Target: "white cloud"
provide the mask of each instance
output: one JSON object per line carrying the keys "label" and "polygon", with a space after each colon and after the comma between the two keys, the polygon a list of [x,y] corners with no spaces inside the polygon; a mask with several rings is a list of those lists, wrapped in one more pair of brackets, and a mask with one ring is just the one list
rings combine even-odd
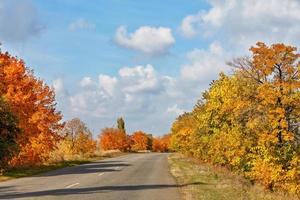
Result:
{"label": "white cloud", "polygon": [[179,106],[176,104],[175,104],[172,106],[167,108],[167,112],[171,113],[175,113],[176,115],[180,115],[184,113],[184,110],[177,107]]}
{"label": "white cloud", "polygon": [[154,55],[161,55],[167,53],[172,44],[174,44],[175,40],[172,34],[171,29],[164,27],[159,27],[143,26],[139,28],[133,33],[127,33],[127,31],[126,27],[122,26],[120,26],[117,30],[115,36],[115,42],[120,46],[126,48],[135,50],[141,52],[145,54]]}
{"label": "white cloud", "polygon": [[64,91],[64,85],[62,80],[61,79],[57,79],[53,81],[52,85],[56,93],[60,93]]}
{"label": "white cloud", "polygon": [[201,21],[202,17],[202,13],[200,11],[198,14],[194,15],[189,15],[184,18],[181,23],[180,28],[179,28],[182,34],[186,37],[190,38],[195,36],[196,34],[197,36],[197,31],[198,31],[196,26],[200,23],[198,22]]}
{"label": "white cloud", "polygon": [[71,104],[72,108],[73,109],[77,111],[77,110],[80,111],[82,110],[83,112],[86,108],[87,110],[87,107],[86,100],[83,95],[73,95],[75,96],[71,96],[70,99]]}
{"label": "white cloud", "polygon": [[185,81],[186,81],[209,82],[216,78],[221,71],[226,71],[228,68],[225,63],[225,57],[226,57],[223,53],[223,49],[216,41],[209,46],[209,50],[201,49],[195,49],[187,54],[187,56],[189,63],[182,66],[181,69],[181,78]]}
{"label": "white cloud", "polygon": [[299,39],[300,31],[300,1],[296,0],[289,0],[285,1],[277,0],[264,1],[256,0],[247,1],[229,0],[213,0],[208,2],[211,7],[207,10],[201,10],[194,15],[187,16],[183,19],[179,30],[187,37],[193,37],[198,34],[208,41],[213,41],[208,48],[195,49],[187,54],[188,62],[181,67],[181,78],[186,81],[197,81],[208,82],[216,78],[219,72],[230,70],[224,63],[235,57],[247,55],[248,49],[258,41],[262,41],[268,44],[282,42],[294,45],[300,45]]}
{"label": "white cloud", "polygon": [[0,42],[13,42],[15,43],[24,42],[31,38],[39,35],[44,28],[44,27],[40,21],[36,7],[32,3],[31,1],[27,0],[22,1],[14,0],[1,0],[0,3]]}
{"label": "white cloud", "polygon": [[70,23],[68,28],[70,31],[85,30],[92,30],[96,28],[96,25],[94,23],[90,22],[83,18],[80,18]]}
{"label": "white cloud", "polygon": [[214,41],[214,42],[210,44],[209,48],[209,52],[212,54],[220,56],[224,55],[223,54],[223,49],[219,43],[219,42]]}
{"label": "white cloud", "polygon": [[159,81],[155,71],[152,65],[148,65],[145,67],[141,66],[137,66],[132,68],[126,67],[120,69],[119,74],[125,83],[123,89],[124,92],[128,93],[149,92],[159,92],[160,88]]}
{"label": "white cloud", "polygon": [[[66,107],[69,111],[63,110],[69,116],[77,116],[91,123],[96,123],[98,127],[113,126],[117,117],[123,116],[128,124],[128,131],[133,131],[142,128],[147,132],[155,134],[160,134],[167,133],[170,125],[175,118],[186,110],[191,110],[197,99],[199,99],[202,91],[207,88],[210,81],[218,76],[218,72],[226,70],[224,63],[225,52],[218,42],[213,42],[208,48],[208,50],[202,49],[195,49],[187,54],[187,64],[181,66],[181,73],[176,77],[172,77],[163,75],[156,71],[153,65],[141,65],[130,67],[122,67],[116,76],[110,76],[106,74],[100,74],[96,80],[89,77],[84,77],[79,84],[80,86],[68,98],[64,98],[63,101],[69,100],[69,103],[65,103]],[[96,125],[90,124],[94,127]]]}
{"label": "white cloud", "polygon": [[[86,120],[88,123],[92,121],[102,128],[106,126],[113,126],[117,117],[123,116],[128,124],[128,130],[133,131],[142,128],[154,134],[158,134],[167,133],[169,127],[164,125],[171,123],[174,118],[181,112],[181,108],[185,101],[178,92],[176,80],[172,77],[159,74],[152,65],[138,66],[130,67],[122,67],[119,71],[118,76],[114,77],[104,74],[100,74],[96,80],[89,77],[85,77],[79,82],[79,86],[73,91],[71,95],[63,97],[59,100],[64,102],[64,116],[77,116]],[[176,101],[176,107],[173,106]],[[95,127],[94,123],[91,127]]]}
{"label": "white cloud", "polygon": [[100,86],[103,90],[103,91],[107,93],[108,95],[113,96],[115,89],[116,86],[118,82],[116,77],[111,77],[107,75],[100,74],[99,76],[99,80]]}
{"label": "white cloud", "polygon": [[90,77],[84,77],[80,82],[80,86],[83,87],[87,87],[92,85],[93,83],[92,78]]}
{"label": "white cloud", "polygon": [[237,45],[243,48],[248,47],[256,43],[256,41],[277,42],[282,42],[299,44],[300,26],[300,1],[296,0],[285,0],[287,1],[275,0],[264,1],[258,0],[247,1],[229,0],[224,1],[220,0],[207,1],[211,7],[207,12],[203,10],[194,15],[190,15],[184,18],[181,24],[180,29],[183,34],[188,37],[192,37],[198,34],[207,37],[222,39],[224,43],[228,43],[228,46]]}

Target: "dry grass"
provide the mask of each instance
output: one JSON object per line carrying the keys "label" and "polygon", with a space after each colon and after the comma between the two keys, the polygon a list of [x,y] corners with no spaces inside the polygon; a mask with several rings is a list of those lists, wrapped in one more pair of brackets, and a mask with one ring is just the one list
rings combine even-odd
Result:
{"label": "dry grass", "polygon": [[252,185],[249,181],[238,175],[234,174],[228,170],[224,168],[218,168],[210,166],[206,164],[202,164],[195,160],[179,154],[172,154],[169,158],[170,168],[171,172],[176,179],[185,200],[295,200],[299,198],[291,195],[287,195],[282,193],[278,193],[266,191],[261,187],[257,185]]}

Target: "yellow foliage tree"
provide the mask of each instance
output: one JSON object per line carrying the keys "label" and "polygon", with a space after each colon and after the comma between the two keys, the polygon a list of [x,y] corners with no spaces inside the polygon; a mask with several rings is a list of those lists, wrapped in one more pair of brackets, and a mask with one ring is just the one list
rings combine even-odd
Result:
{"label": "yellow foliage tree", "polygon": [[261,183],[272,190],[281,189],[300,194],[300,165],[299,161],[300,129],[300,66],[299,61],[300,55],[296,52],[296,48],[282,44],[276,44],[268,46],[263,43],[257,43],[257,46],[251,48],[252,58],[239,58],[228,64],[235,68],[234,75],[228,76],[221,73],[219,79],[211,83],[209,90],[203,93],[202,98],[191,113],[187,113],[179,117],[173,124],[171,134],[171,143],[173,148],[182,152],[191,154],[205,161],[221,165],[225,165],[237,170],[241,170],[248,178]]}
{"label": "yellow foliage tree", "polygon": [[84,122],[82,122],[79,118],[75,118],[65,123],[64,127],[60,133],[62,138],[63,138],[59,143],[57,151],[54,152],[53,156],[58,158],[62,160],[68,159],[72,159],[75,157],[73,156],[88,157],[96,152],[96,141],[92,139],[92,134]]}

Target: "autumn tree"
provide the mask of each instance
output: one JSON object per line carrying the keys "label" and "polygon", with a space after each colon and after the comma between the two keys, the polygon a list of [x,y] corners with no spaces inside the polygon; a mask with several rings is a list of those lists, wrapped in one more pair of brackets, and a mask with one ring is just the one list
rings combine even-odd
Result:
{"label": "autumn tree", "polygon": [[84,122],[82,122],[79,118],[75,118],[66,122],[66,123],[64,127],[61,132],[61,134],[65,139],[69,141],[70,145],[70,149],[73,153],[77,153],[80,145],[77,141],[80,136],[80,134],[82,134],[90,136],[92,135],[91,132]]}
{"label": "autumn tree", "polygon": [[58,146],[59,150],[56,154],[60,154],[61,159],[64,159],[65,156],[69,156],[80,155],[84,157],[84,156],[89,155],[94,153],[96,149],[96,141],[93,140],[91,131],[89,129],[85,123],[83,122],[78,118],[74,118],[66,122],[66,123],[64,127],[60,133],[63,138]]}
{"label": "autumn tree", "polygon": [[147,134],[141,131],[136,131],[138,132],[134,132],[130,137],[130,142],[131,150],[133,151],[148,150],[150,149],[149,144],[150,139]]}
{"label": "autumn tree", "polygon": [[[296,48],[282,44],[276,44],[268,46],[263,43],[257,43],[257,46],[251,48],[252,57],[236,59],[229,64],[235,69],[233,74],[229,76],[221,73],[218,79],[212,82],[208,90],[203,93],[201,98],[193,110],[178,117],[173,124],[171,132],[171,145],[172,149],[195,156],[203,161],[219,165],[223,165],[235,170],[240,170],[250,179],[260,183],[272,190],[281,189],[300,194],[300,163],[299,132],[300,94],[299,89],[300,85],[299,74],[300,67],[299,60],[300,55],[296,52]],[[154,148],[160,142],[154,141]]]}
{"label": "autumn tree", "polygon": [[100,149],[105,150],[113,150],[128,151],[129,147],[129,141],[128,137],[125,132],[119,129],[111,128],[106,128],[102,130],[99,136],[99,139]]}
{"label": "autumn tree", "polygon": [[270,124],[276,124],[270,134],[274,141],[279,146],[283,146],[285,142],[293,140],[297,143],[299,125],[297,121],[299,117],[298,105],[300,101],[298,97],[299,81],[300,76],[299,73],[300,67],[299,60],[300,54],[296,53],[296,48],[282,44],[275,44],[269,47],[263,43],[259,42],[256,47],[250,49],[254,56],[250,59],[243,58],[235,60],[232,64],[232,66],[236,67],[238,73],[241,73],[244,77],[257,82],[258,86],[258,93],[257,97],[261,102],[261,109],[265,108],[268,113],[268,117],[270,117]]}
{"label": "autumn tree", "polygon": [[76,140],[75,149],[75,153],[76,153],[84,157],[85,156],[89,155],[89,156],[94,154],[96,149],[96,142],[93,138],[91,132],[86,132],[88,133],[82,132],[80,132]]}
{"label": "autumn tree", "polygon": [[170,135],[169,134],[159,137],[154,137],[153,139],[153,143],[152,150],[155,152],[168,152],[170,149]]}
{"label": "autumn tree", "polygon": [[148,143],[147,147],[148,145],[147,150],[152,150],[153,142],[153,135],[151,134],[147,134],[148,139]]}
{"label": "autumn tree", "polygon": [[17,137],[17,143],[19,147],[19,153],[11,160],[10,164],[14,166],[19,165],[35,165],[47,160],[49,157],[50,153],[55,147],[60,138],[58,132],[61,127],[60,121],[62,117],[60,113],[56,109],[55,96],[54,91],[41,80],[35,77],[32,71],[26,67],[23,61],[6,53],[0,53],[0,92],[4,97],[9,105],[13,114],[19,119],[19,128],[23,131]]}
{"label": "autumn tree", "polygon": [[233,63],[239,73],[243,74],[245,78],[255,81],[258,83],[256,99],[260,102],[257,108],[258,112],[264,113],[264,123],[261,123],[264,127],[263,131],[257,132],[258,140],[257,146],[251,150],[254,158],[251,163],[252,165],[252,171],[249,176],[260,181],[272,189],[278,187],[284,187],[285,189],[294,190],[300,192],[300,188],[298,183],[291,184],[290,180],[299,180],[300,176],[297,172],[299,172],[299,135],[300,95],[299,91],[300,85],[300,61],[299,63],[300,54],[296,52],[296,48],[291,46],[287,46],[283,44],[275,44],[268,46],[260,42],[255,46],[250,49],[253,55],[247,62],[241,62],[238,60]]}
{"label": "autumn tree", "polygon": [[197,122],[196,118],[195,113],[191,112],[189,113],[185,113],[179,116],[173,124],[171,130],[171,136],[172,138],[170,142],[170,145],[173,150],[187,153],[191,153],[190,151],[192,150],[191,146],[193,143],[195,138],[193,136],[196,130]]}
{"label": "autumn tree", "polygon": [[125,124],[124,119],[121,117],[117,119],[117,128],[125,133],[126,133]]}
{"label": "autumn tree", "polygon": [[21,130],[18,127],[18,121],[16,117],[12,114],[8,105],[1,96],[0,99],[0,173],[7,168],[8,163],[13,156],[17,153],[18,149],[18,145],[16,139]]}

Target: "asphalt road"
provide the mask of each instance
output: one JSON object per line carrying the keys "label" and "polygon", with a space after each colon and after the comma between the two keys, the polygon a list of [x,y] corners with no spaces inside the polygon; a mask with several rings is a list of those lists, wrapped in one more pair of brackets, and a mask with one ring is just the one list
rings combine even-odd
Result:
{"label": "asphalt road", "polygon": [[140,154],[130,154],[123,156],[104,160],[78,166],[61,169],[31,177],[16,179],[0,183],[0,199],[57,199],[64,200],[70,199],[74,200],[78,199],[83,200],[87,199],[108,200],[180,200],[179,192],[175,182],[169,171],[167,159],[168,154],[154,153],[142,153]]}

